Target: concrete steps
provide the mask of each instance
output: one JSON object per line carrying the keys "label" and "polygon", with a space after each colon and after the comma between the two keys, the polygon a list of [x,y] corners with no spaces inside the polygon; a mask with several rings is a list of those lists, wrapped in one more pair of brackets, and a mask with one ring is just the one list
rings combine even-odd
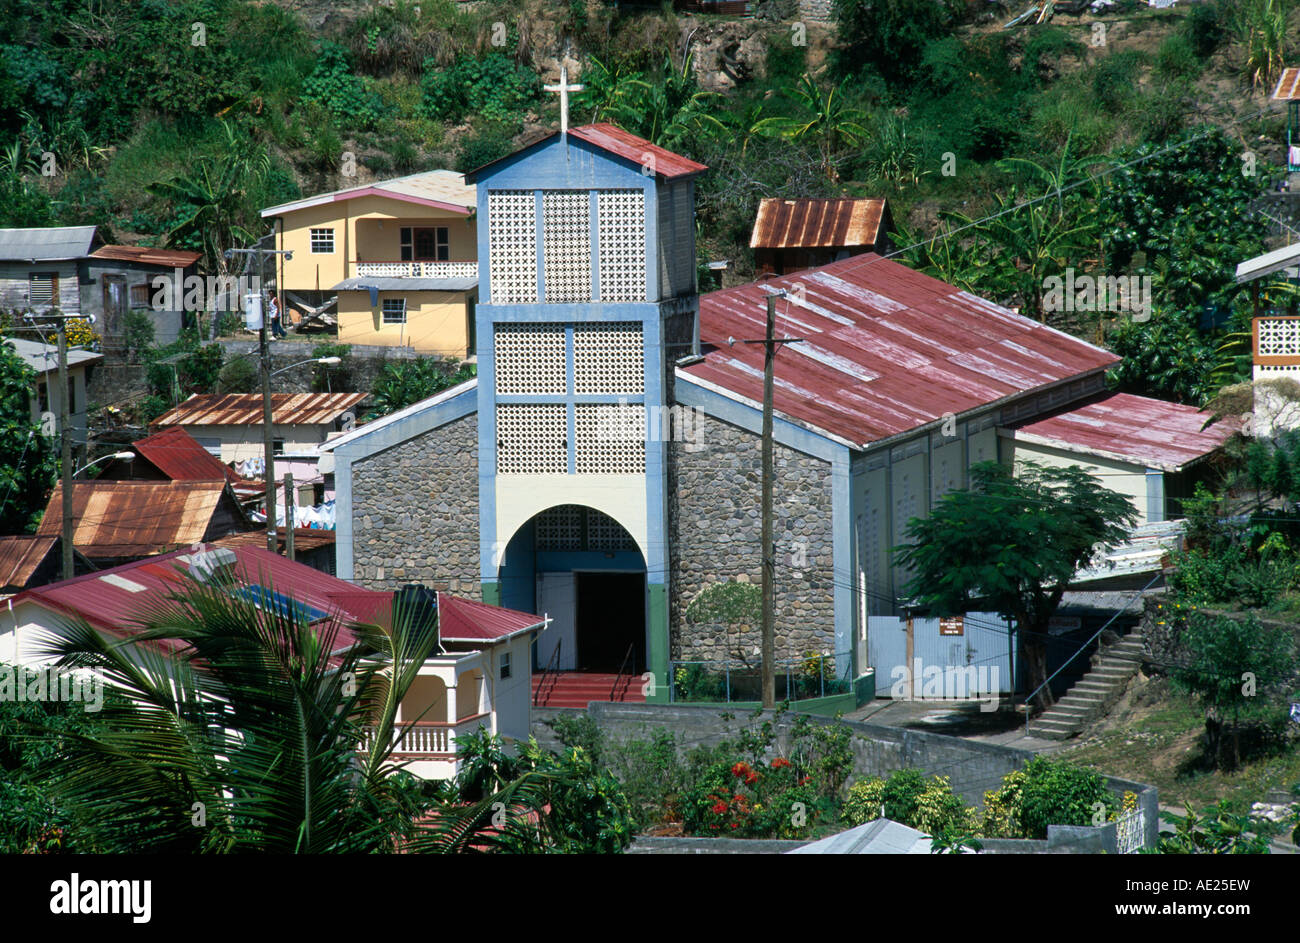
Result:
{"label": "concrete steps", "polygon": [[624,676],[620,681],[618,674],[608,673],[576,672],[556,672],[546,678],[544,688],[541,674],[534,675],[532,680],[533,704],[537,707],[585,709],[591,701],[611,701],[611,691],[615,692],[614,701],[644,703],[645,699],[640,678]]}
{"label": "concrete steps", "polygon": [[1087,726],[1105,714],[1118,699],[1129,681],[1139,669],[1143,656],[1143,639],[1140,631],[1135,631],[1093,655],[1091,670],[1078,682],[1050,709],[1029,723],[1029,734],[1048,739],[1065,740],[1078,734]]}

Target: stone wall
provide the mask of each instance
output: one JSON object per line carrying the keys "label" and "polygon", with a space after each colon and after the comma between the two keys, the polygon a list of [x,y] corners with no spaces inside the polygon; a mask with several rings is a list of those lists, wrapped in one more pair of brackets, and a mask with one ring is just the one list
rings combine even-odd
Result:
{"label": "stone wall", "polygon": [[477,447],[477,414],[472,414],[352,465],[354,582],[371,589],[388,589],[415,580],[431,587],[477,598],[479,594],[479,517]]}
{"label": "stone wall", "polygon": [[[697,412],[694,442],[670,442],[668,493],[679,498],[669,502],[671,658],[682,660],[735,660],[742,651],[750,662],[760,637],[760,625],[690,624],[685,619],[686,606],[707,586],[731,580],[761,584],[761,436]],[[832,485],[830,464],[779,445],[775,446],[774,537],[776,548],[776,658],[797,659],[811,652],[835,652],[832,520]]]}
{"label": "stone wall", "polygon": [[[1177,604],[1167,593],[1152,593],[1145,598],[1140,627],[1143,634],[1144,655],[1148,672],[1155,674],[1167,674],[1172,666],[1188,664],[1191,657],[1182,638],[1186,618],[1194,611],[1210,618],[1226,618],[1243,620],[1249,617],[1249,613],[1202,608],[1197,610]],[[1295,651],[1300,652],[1300,624],[1255,613],[1255,617],[1262,626],[1285,629],[1292,637]],[[1289,690],[1300,684],[1300,660],[1297,660],[1295,675],[1278,690]]]}

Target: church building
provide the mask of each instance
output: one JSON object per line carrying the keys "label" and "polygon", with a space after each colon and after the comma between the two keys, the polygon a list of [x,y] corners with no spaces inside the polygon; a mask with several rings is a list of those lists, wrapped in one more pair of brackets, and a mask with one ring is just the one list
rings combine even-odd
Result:
{"label": "church building", "polygon": [[1103,350],[872,253],[698,297],[693,184],[705,167],[605,123],[558,131],[466,176],[478,196],[477,378],[328,441],[336,478],[338,576],[374,589],[412,581],[551,618],[535,645],[535,665],[577,671],[655,673],[659,701],[675,661],[757,660],[758,626],[697,622],[687,608],[705,589],[732,581],[760,582],[759,532],[763,344],[767,297],[777,292],[777,336],[793,339],[776,354],[775,441],[776,634],[778,659],[834,654],[837,674],[866,674],[868,617],[896,614],[906,577],[890,560],[910,518],[924,515],[945,490],[964,487],[970,463],[999,458],[1007,430],[1105,396],[1104,373],[1119,359]]}

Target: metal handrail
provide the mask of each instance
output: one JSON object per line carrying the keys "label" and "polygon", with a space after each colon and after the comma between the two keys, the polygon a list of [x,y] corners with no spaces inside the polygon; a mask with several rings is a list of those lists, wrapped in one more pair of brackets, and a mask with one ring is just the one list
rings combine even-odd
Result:
{"label": "metal handrail", "polygon": [[549,676],[553,688],[558,678],[558,662],[563,641],[561,637],[557,642],[547,666],[544,670],[533,699],[533,706],[543,706],[549,696],[544,690]]}
{"label": "metal handrail", "polygon": [[[1067,667],[1128,608],[1127,604],[1118,609],[1097,632],[1086,641],[1082,645],[1068,660],[1064,662],[1041,684],[1026,696],[1022,702],[1026,708],[1026,737],[1029,733],[1030,717],[1031,711],[1029,705],[1033,697],[1046,686]],[[1163,577],[1163,573],[1159,573],[1144,587],[1136,592],[1133,599],[1138,598]]]}
{"label": "metal handrail", "polygon": [[624,696],[630,685],[635,667],[635,663],[632,664],[632,671],[627,673],[627,678],[626,682],[623,681],[625,672],[624,670],[628,665],[629,660],[633,658],[634,654],[634,643],[629,643],[628,649],[617,673],[610,692],[610,701],[619,701],[618,690],[620,683],[624,684],[623,691]]}

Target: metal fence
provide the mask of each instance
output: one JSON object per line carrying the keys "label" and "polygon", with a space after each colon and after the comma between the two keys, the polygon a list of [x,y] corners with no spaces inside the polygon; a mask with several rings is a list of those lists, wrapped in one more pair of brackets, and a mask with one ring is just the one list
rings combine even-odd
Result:
{"label": "metal fence", "polygon": [[[673,661],[669,662],[670,700],[677,702],[720,703],[762,701],[761,663],[738,661]],[[852,660],[849,652],[835,653],[813,653],[798,659],[777,660],[775,667],[775,696],[777,701],[798,701],[852,692]]]}

